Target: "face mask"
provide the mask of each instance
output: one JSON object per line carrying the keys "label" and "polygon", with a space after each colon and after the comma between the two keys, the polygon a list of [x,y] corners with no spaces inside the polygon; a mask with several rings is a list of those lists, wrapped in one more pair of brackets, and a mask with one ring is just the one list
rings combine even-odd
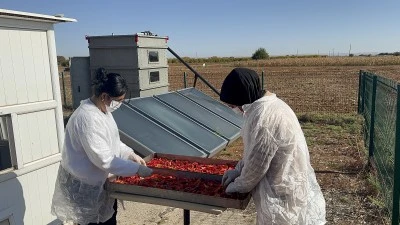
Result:
{"label": "face mask", "polygon": [[116,110],[121,106],[122,102],[117,102],[119,101],[112,100],[109,107],[107,104],[106,107],[107,112],[111,113]]}
{"label": "face mask", "polygon": [[237,107],[232,108],[232,110],[238,115],[243,116],[243,112]]}

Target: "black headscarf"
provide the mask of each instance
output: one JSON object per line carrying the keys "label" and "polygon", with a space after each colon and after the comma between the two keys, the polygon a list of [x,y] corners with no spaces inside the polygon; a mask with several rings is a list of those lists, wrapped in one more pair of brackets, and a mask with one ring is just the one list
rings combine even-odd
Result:
{"label": "black headscarf", "polygon": [[265,92],[262,88],[260,83],[261,83],[258,75],[255,71],[245,68],[234,68],[228,75],[225,79],[221,87],[220,100],[224,102],[232,105],[241,106],[245,104],[250,104],[264,96]]}

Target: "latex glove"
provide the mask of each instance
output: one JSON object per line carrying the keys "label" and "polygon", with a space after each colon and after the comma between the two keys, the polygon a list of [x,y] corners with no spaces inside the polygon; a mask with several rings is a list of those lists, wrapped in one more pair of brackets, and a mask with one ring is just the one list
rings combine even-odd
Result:
{"label": "latex glove", "polygon": [[227,187],[225,191],[227,194],[231,194],[237,192],[235,186],[235,184],[234,183],[230,183]]}
{"label": "latex glove", "polygon": [[225,171],[225,172],[222,178],[222,184],[223,186],[227,186],[232,182],[240,175],[239,171],[235,169],[233,169],[229,170]]}
{"label": "latex glove", "polygon": [[142,165],[146,166],[146,162],[138,155],[132,152],[129,156],[128,159],[138,163]]}
{"label": "latex glove", "polygon": [[141,177],[147,177],[151,175],[152,175],[153,171],[153,170],[143,165],[139,165],[139,170],[138,168],[137,174]]}

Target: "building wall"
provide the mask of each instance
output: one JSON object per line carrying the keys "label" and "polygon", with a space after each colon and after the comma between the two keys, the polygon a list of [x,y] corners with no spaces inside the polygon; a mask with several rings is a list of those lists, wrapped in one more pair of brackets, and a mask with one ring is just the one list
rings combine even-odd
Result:
{"label": "building wall", "polygon": [[0,116],[6,117],[12,122],[8,132],[12,162],[12,168],[0,171],[0,222],[9,223],[13,225],[26,224],[61,224],[50,212],[53,193],[60,157],[60,151],[63,140],[63,129],[61,100],[55,46],[53,26],[51,22],[28,21],[19,19],[0,18]]}
{"label": "building wall", "polygon": [[23,164],[27,164],[33,162],[37,160],[45,158],[55,154],[59,153],[57,135],[55,116],[54,109],[41,111],[29,113],[18,115],[17,120],[17,124],[14,125],[19,127],[19,133],[14,134],[19,136],[20,146],[22,153]]}
{"label": "building wall", "polygon": [[[56,163],[49,166],[30,172],[9,180],[0,183],[0,197],[1,201],[0,208],[0,212],[9,210],[15,225],[25,224],[26,225],[40,225],[49,224],[57,219],[51,214],[51,207],[52,195],[54,191],[54,186],[58,169],[59,163]],[[2,221],[1,216],[0,221]]]}
{"label": "building wall", "polygon": [[46,31],[20,30],[9,28],[2,28],[0,31],[0,61],[1,65],[0,76],[1,83],[0,84],[0,107],[2,106],[29,103],[43,101],[53,99],[49,61]]}

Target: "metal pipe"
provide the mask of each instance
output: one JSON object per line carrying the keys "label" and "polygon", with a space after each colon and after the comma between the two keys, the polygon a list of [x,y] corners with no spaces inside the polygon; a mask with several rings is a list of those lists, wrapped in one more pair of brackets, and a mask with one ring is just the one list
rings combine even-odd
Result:
{"label": "metal pipe", "polygon": [[197,83],[198,76],[195,76],[193,84],[194,89]]}
{"label": "metal pipe", "polygon": [[187,88],[187,75],[185,71],[184,74],[184,88]]}
{"label": "metal pipe", "polygon": [[220,94],[218,90],[214,87],[205,79],[196,71],[188,64],[178,55],[172,49],[168,47],[168,51],[172,54],[180,61],[190,70],[195,74],[195,80],[194,84],[196,83],[196,79],[199,78],[201,80],[210,88],[219,96]]}

